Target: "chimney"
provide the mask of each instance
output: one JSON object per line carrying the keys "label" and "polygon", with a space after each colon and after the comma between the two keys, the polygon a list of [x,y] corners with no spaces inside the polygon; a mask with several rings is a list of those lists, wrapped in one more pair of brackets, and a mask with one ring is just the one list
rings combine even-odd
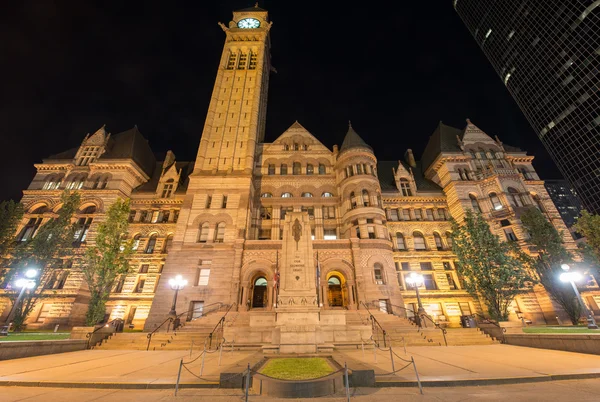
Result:
{"label": "chimney", "polygon": [[407,149],[406,153],[405,154],[405,159],[406,163],[408,163],[410,167],[415,168],[416,168],[416,162],[413,153],[412,149]]}
{"label": "chimney", "polygon": [[175,157],[174,153],[170,150],[168,150],[163,163],[163,171],[170,167],[175,161]]}

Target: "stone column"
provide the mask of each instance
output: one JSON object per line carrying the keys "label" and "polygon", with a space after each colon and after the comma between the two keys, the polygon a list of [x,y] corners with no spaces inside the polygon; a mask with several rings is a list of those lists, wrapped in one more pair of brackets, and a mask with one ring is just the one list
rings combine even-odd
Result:
{"label": "stone column", "polygon": [[322,285],[321,288],[321,295],[322,299],[321,301],[323,305],[323,307],[327,309],[329,308],[328,297],[328,285]]}

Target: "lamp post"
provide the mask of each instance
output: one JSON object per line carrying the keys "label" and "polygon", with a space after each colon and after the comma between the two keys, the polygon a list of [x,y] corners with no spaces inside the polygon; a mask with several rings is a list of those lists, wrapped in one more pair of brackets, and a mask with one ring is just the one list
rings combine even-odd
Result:
{"label": "lamp post", "polygon": [[563,282],[570,282],[572,287],[583,310],[583,311],[587,318],[588,324],[588,329],[598,329],[598,325],[597,325],[593,316],[585,304],[576,286],[575,282],[582,280],[582,275],[577,272],[570,272],[570,266],[567,264],[562,264],[561,267],[564,271],[560,276],[560,280]]}
{"label": "lamp post", "polygon": [[181,275],[178,275],[174,278],[169,279],[169,284],[171,288],[175,291],[172,305],[171,310],[168,315],[174,318],[177,316],[176,311],[176,303],[177,299],[178,291],[181,290],[187,285],[188,281],[184,279],[183,279]]}
{"label": "lamp post", "polygon": [[405,278],[405,281],[410,285],[415,287],[418,305],[418,309],[417,314],[420,316],[426,314],[424,309],[420,298],[419,287],[424,284],[424,279],[423,275],[414,272]]}
{"label": "lamp post", "polygon": [[36,285],[35,278],[38,274],[38,270],[34,269],[29,269],[24,274],[25,278],[18,278],[14,283],[16,287],[21,289],[17,298],[11,309],[2,329],[0,329],[0,336],[8,335],[8,330],[16,312],[16,308],[21,302],[27,289],[33,289]]}

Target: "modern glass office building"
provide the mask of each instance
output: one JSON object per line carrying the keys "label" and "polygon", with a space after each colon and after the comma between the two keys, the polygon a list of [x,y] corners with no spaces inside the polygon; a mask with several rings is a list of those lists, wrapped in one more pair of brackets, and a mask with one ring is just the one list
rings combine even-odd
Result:
{"label": "modern glass office building", "polygon": [[531,124],[563,174],[571,183],[587,209],[600,214],[600,1],[594,0],[452,0],[454,8],[464,22]]}

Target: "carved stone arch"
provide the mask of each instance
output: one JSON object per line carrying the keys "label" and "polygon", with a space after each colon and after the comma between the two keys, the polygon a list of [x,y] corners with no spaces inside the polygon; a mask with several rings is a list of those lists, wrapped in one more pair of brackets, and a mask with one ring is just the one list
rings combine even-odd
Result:
{"label": "carved stone arch", "polygon": [[297,190],[300,196],[304,193],[307,192],[311,193],[315,197],[317,197],[321,194],[317,194],[318,192],[317,188],[315,186],[311,185],[301,185],[303,186],[299,186],[299,188]]}
{"label": "carved stone arch", "polygon": [[82,210],[91,205],[93,205],[97,207],[96,213],[103,213],[104,211],[104,202],[101,198],[97,197],[92,197],[88,198],[82,199],[81,204],[80,202],[79,210]]}
{"label": "carved stone arch", "polygon": [[277,188],[273,194],[274,197],[281,197],[282,194],[288,192],[292,194],[294,198],[299,197],[300,197],[299,191],[298,191],[297,187],[290,185],[284,185],[277,187]]}
{"label": "carved stone arch", "polygon": [[365,180],[358,183],[345,187],[343,191],[343,196],[346,198],[350,197],[350,192],[354,192],[357,197],[365,189],[368,191],[370,196],[381,192],[377,183]]}
{"label": "carved stone arch", "polygon": [[520,193],[528,192],[527,191],[522,184],[515,180],[509,180],[511,179],[507,180],[502,180],[502,184],[503,190],[504,192],[508,192],[508,188],[511,187],[518,191]]}
{"label": "carved stone arch", "polygon": [[54,212],[54,209],[56,205],[56,201],[50,198],[39,198],[34,200],[30,201],[26,204],[24,204],[24,211],[26,211],[26,213],[29,213],[35,209],[43,205],[44,205],[50,209]]}
{"label": "carved stone arch", "polygon": [[350,284],[354,284],[354,269],[352,265],[347,261],[343,259],[334,257],[321,261],[321,284],[326,284],[326,279],[328,274],[333,271],[337,271],[343,274],[347,283]]}
{"label": "carved stone arch", "polygon": [[217,224],[223,222],[228,226],[232,225],[233,223],[231,216],[225,213],[219,213],[215,215],[208,213],[202,213],[196,216],[192,222],[192,227],[199,228],[202,223],[207,222],[212,226]]}
{"label": "carved stone arch", "polygon": [[274,277],[274,262],[270,260],[266,259],[254,259],[242,266],[241,273],[241,281],[242,285],[246,286],[251,285],[251,281],[258,275],[263,274],[269,282],[273,281]]}
{"label": "carved stone arch", "polygon": [[149,237],[153,234],[156,234],[158,238],[159,237],[166,237],[166,230],[160,226],[158,225],[153,225],[149,226],[144,226],[139,232],[142,236],[143,237]]}
{"label": "carved stone arch", "polygon": [[316,190],[318,194],[315,194],[315,196],[321,196],[322,193],[327,192],[328,192],[334,195],[332,196],[337,196],[338,194],[337,187],[334,185],[328,184],[324,184],[320,186],[319,186],[317,190]]}

